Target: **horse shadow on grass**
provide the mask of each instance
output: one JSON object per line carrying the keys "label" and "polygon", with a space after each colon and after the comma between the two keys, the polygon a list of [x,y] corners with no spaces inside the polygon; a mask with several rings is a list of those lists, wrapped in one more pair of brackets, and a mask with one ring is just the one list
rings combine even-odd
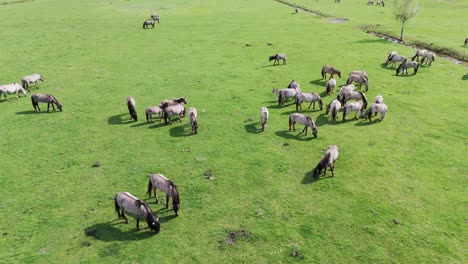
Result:
{"label": "horse shadow on grass", "polygon": [[149,124],[146,122],[142,122],[135,124],[129,126],[132,127],[139,127]]}
{"label": "horse shadow on grass", "polygon": [[251,123],[244,126],[244,130],[245,129],[247,133],[254,134],[261,133],[261,128],[257,128],[257,126],[261,127],[261,125],[258,125],[262,122],[253,122],[255,123]]}
{"label": "horse shadow on grass", "polygon": [[128,113],[123,113],[118,115],[110,116],[108,119],[108,124],[111,125],[115,125],[130,124],[135,122],[135,121],[128,117],[129,118],[124,118],[124,116],[128,116]]}
{"label": "horse shadow on grass", "polygon": [[384,62],[380,64],[380,67],[383,69],[387,70],[396,71],[396,68],[394,67],[390,64],[386,66],[385,63],[386,62]]}
{"label": "horse shadow on grass", "polygon": [[129,225],[134,225],[134,229],[124,232],[115,226],[126,225],[124,219],[117,219],[110,222],[95,224],[85,228],[84,231],[84,235],[93,237],[98,240],[105,242],[122,241],[131,241],[147,239],[156,234],[150,230],[146,225],[146,221],[140,221],[140,226],[141,230],[139,232],[136,228],[136,221],[129,221]]}
{"label": "horse shadow on grass", "polygon": [[353,125],[358,126],[368,126],[372,125],[376,123],[380,123],[378,118],[373,118],[375,119],[370,122],[368,120],[362,119],[362,121],[358,122],[357,122]]}
{"label": "horse shadow on grass", "polygon": [[28,110],[24,111],[17,112],[14,114],[22,115],[39,114],[47,114],[58,113],[61,111],[49,111],[51,112],[43,111],[37,111],[31,110]]}
{"label": "horse shadow on grass", "polygon": [[160,122],[156,123],[150,123],[152,124],[148,126],[149,129],[153,129],[158,128],[165,126],[166,126],[164,122]]}
{"label": "horse shadow on grass", "polygon": [[[310,141],[314,138],[310,131],[309,132],[307,136],[303,135],[303,133],[302,132],[296,133],[298,132],[291,132],[287,130],[283,130],[285,131],[276,131],[275,134],[280,137],[287,139],[295,140],[300,141]],[[301,130],[303,129],[299,129],[297,130]],[[295,133],[297,134],[292,134]],[[304,136],[301,136],[302,135]]]}
{"label": "horse shadow on grass", "polygon": [[308,82],[311,84],[317,85],[319,86],[323,86],[325,85],[327,80],[326,79],[322,79],[321,78],[314,80]]}
{"label": "horse shadow on grass", "polygon": [[[315,121],[316,126],[319,127],[327,124],[330,125],[338,125],[343,123],[341,122],[331,122],[331,116],[329,120],[326,115],[324,113],[320,113],[322,114],[318,115]],[[332,115],[330,114],[329,112],[329,115]]]}
{"label": "horse shadow on grass", "polygon": [[191,130],[187,130],[184,128],[188,126],[191,128],[190,124],[186,124],[182,125],[175,125],[171,128],[170,128],[169,132],[170,136],[175,137],[183,137],[190,136],[192,135]]}
{"label": "horse shadow on grass", "polygon": [[332,178],[331,176],[325,177],[314,178],[313,175],[313,171],[306,172],[301,182],[301,184],[311,184],[325,179]]}

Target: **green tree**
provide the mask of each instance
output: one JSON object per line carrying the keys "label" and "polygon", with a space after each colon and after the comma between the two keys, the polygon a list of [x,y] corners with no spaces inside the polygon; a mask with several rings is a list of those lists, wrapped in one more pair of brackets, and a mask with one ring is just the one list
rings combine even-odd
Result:
{"label": "green tree", "polygon": [[400,40],[403,40],[404,24],[410,19],[416,16],[420,9],[419,3],[418,0],[394,0],[394,15],[395,19],[401,21],[401,25]]}

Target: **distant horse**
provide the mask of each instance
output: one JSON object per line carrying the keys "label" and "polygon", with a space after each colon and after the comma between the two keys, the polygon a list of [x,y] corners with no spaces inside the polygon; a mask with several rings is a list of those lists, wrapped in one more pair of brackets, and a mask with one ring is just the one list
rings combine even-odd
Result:
{"label": "distant horse", "polygon": [[364,84],[366,88],[366,92],[368,91],[369,87],[368,80],[365,76],[357,74],[351,74],[348,78],[346,82],[347,85],[351,84],[353,81],[359,84],[359,90],[361,86],[361,84]]}
{"label": "distant horse", "polygon": [[315,102],[318,102],[320,110],[324,109],[323,108],[323,103],[321,98],[319,94],[315,93],[297,93],[296,96],[296,111],[302,110],[301,104],[304,102],[310,102],[308,109],[313,105],[313,110],[315,110]]}
{"label": "distant horse", "polygon": [[269,61],[270,61],[274,60],[274,64],[272,65],[275,65],[277,61],[279,66],[279,60],[282,60],[283,61],[283,65],[286,65],[286,54],[274,54],[276,55],[269,56]]}
{"label": "distant horse", "polygon": [[369,0],[367,3],[367,5],[372,5],[375,3],[371,0]]}
{"label": "distant horse", "polygon": [[[160,108],[163,109],[167,108],[169,106],[180,104],[187,104],[185,97],[178,97],[180,98],[172,99],[173,100],[166,99],[162,101],[159,105]],[[184,114],[185,116],[185,111]]]}
{"label": "distant horse", "polygon": [[294,80],[292,80],[287,87],[288,88],[292,89],[299,88],[300,88],[300,87],[299,83]]}
{"label": "distant horse", "polygon": [[155,22],[151,20],[147,20],[143,22],[143,29],[146,29],[150,27],[148,26],[152,26],[153,29],[155,25]]}
{"label": "distant horse", "polygon": [[468,43],[468,36],[466,39],[465,37],[464,46],[465,47],[467,47]]}
{"label": "distant horse", "polygon": [[340,110],[341,106],[341,104],[339,100],[337,99],[333,99],[329,105],[327,106],[326,110],[325,115],[329,113],[331,111],[332,122],[337,120],[338,112]]}
{"label": "distant horse", "polygon": [[132,96],[128,96],[126,100],[127,105],[129,112],[130,115],[133,120],[136,121],[138,120],[137,113],[135,109],[135,101],[133,97]]}
{"label": "distant horse", "polygon": [[427,50],[425,49],[419,49],[421,50],[417,50],[416,54],[411,58],[411,61],[418,61],[420,56],[422,58],[427,54]]}
{"label": "distant horse", "polygon": [[262,106],[260,110],[261,118],[261,122],[262,130],[261,129],[262,133],[265,129],[267,125],[267,121],[269,116],[269,112],[267,108],[268,107],[263,106],[263,108]]}
{"label": "distant horse", "polygon": [[145,111],[147,123],[150,123],[150,120],[153,124],[154,122],[152,118],[153,114],[158,114],[159,118],[159,122],[161,122],[162,116],[162,109],[158,106],[149,106]]}
{"label": "distant horse", "polygon": [[44,78],[41,74],[37,73],[35,73],[30,75],[24,76],[21,78],[22,86],[29,91],[30,91],[29,87],[29,83],[34,83],[36,88],[39,89],[39,85],[38,82],[39,80],[43,82],[44,82]]}
{"label": "distant horse", "polygon": [[360,116],[364,114],[365,108],[363,102],[359,101],[355,101],[357,102],[349,102],[344,105],[343,118],[343,123],[344,121],[345,123],[347,114],[352,111],[355,111],[355,119],[359,119]]}
{"label": "distant horse", "polygon": [[180,206],[179,193],[177,187],[174,182],[168,179],[162,174],[151,174],[149,178],[148,187],[148,194],[151,198],[151,192],[153,189],[157,204],[159,201],[156,190],[158,189],[162,191],[166,194],[166,208],[168,208],[169,198],[172,198],[172,205],[174,211],[177,217]]}
{"label": "distant horse", "polygon": [[5,99],[9,100],[6,95],[15,93],[18,100],[19,96],[19,92],[22,92],[25,97],[27,96],[26,91],[23,87],[16,82],[13,83],[0,86],[0,96],[1,98],[2,93],[5,98]]}
{"label": "distant horse", "polygon": [[318,132],[315,124],[311,117],[298,113],[291,113],[289,117],[289,131],[291,131],[291,127],[295,132],[295,124],[298,123],[305,125],[305,126],[301,133],[305,133],[306,137],[307,135],[307,131],[310,126],[311,131],[315,138],[316,138]]}
{"label": "distant horse", "polygon": [[151,13],[151,17],[153,21],[157,21],[159,25],[160,21],[160,16],[157,14],[153,13],[152,15]]}
{"label": "distant horse", "polygon": [[377,115],[377,113],[380,113],[380,117],[379,122],[383,121],[384,118],[388,109],[386,104],[382,103],[373,103],[370,108],[369,108],[365,114],[366,118],[366,121],[368,118],[370,122],[372,121],[371,119],[372,115]]}
{"label": "distant horse", "polygon": [[345,91],[342,96],[340,101],[342,105],[345,105],[348,100],[353,99],[358,100],[362,100],[364,105],[363,104],[364,108],[367,108],[367,99],[364,93],[360,91],[351,91],[347,90],[349,91]]}
{"label": "distant horse", "polygon": [[180,123],[182,121],[181,119],[185,114],[185,109],[184,104],[175,104],[177,105],[172,105],[167,107],[163,109],[164,114],[165,124],[167,125],[169,120],[169,124],[172,125],[172,121],[171,118],[173,115],[177,115]]}
{"label": "distant horse", "polygon": [[313,173],[313,177],[317,179],[320,175],[322,170],[324,169],[324,173],[323,176],[325,176],[327,171],[327,166],[329,166],[332,173],[332,177],[334,177],[334,174],[335,162],[339,155],[339,148],[335,145],[333,145],[329,147],[329,148],[325,153],[323,157],[320,160],[316,167],[314,168]]}
{"label": "distant horse", "polygon": [[280,106],[284,105],[285,99],[288,98],[295,98],[298,93],[301,93],[301,89],[299,88],[292,89],[286,88],[280,89],[274,88],[272,91],[272,92],[277,94],[278,96],[278,100],[279,106]]}
{"label": "distant horse", "polygon": [[435,61],[435,57],[436,57],[435,53],[431,52],[427,52],[426,54],[421,61],[421,66],[425,61],[427,66],[431,66],[432,62]]}
{"label": "distant horse", "polygon": [[377,1],[376,4],[376,6],[382,5],[380,6],[384,7],[385,6],[385,2],[382,0],[381,1]]}
{"label": "distant horse", "polygon": [[321,71],[322,79],[326,79],[326,73],[329,73],[331,75],[330,78],[330,79],[335,75],[333,74],[337,74],[340,79],[341,77],[341,72],[337,69],[331,66],[323,66]]}
{"label": "distant horse", "polygon": [[329,79],[326,83],[326,91],[327,95],[331,95],[332,94],[334,89],[336,86],[336,79],[332,77],[332,78]]}
{"label": "distant horse", "polygon": [[395,67],[396,62],[401,62],[407,59],[405,56],[396,54],[392,54],[394,55],[389,56],[386,62],[385,61],[385,66],[387,66],[390,62]]}
{"label": "distant horse", "polygon": [[396,75],[398,75],[401,71],[402,73],[407,75],[408,73],[407,69],[409,68],[413,68],[414,70],[413,76],[414,74],[415,76],[417,72],[419,67],[419,63],[417,61],[413,61],[407,62],[405,59],[399,66],[396,71]]}
{"label": "distant horse", "polygon": [[48,104],[47,111],[48,112],[49,112],[50,106],[51,104],[54,111],[55,111],[54,103],[56,105],[60,112],[61,110],[62,112],[62,106],[54,96],[50,94],[42,94],[38,93],[31,96],[31,98],[32,104],[36,112],[37,111],[41,111],[39,107],[39,102],[46,103]]}
{"label": "distant horse", "polygon": [[375,103],[383,103],[383,96],[379,94],[375,97],[374,102]]}
{"label": "distant horse", "polygon": [[156,216],[154,214],[150,207],[144,202],[134,196],[128,192],[120,192],[116,194],[114,199],[115,209],[118,214],[119,219],[121,218],[125,219],[127,225],[129,221],[125,215],[125,211],[136,219],[136,228],[140,231],[139,225],[140,219],[146,219],[149,229],[157,234],[160,230],[160,225],[159,218]]}
{"label": "distant horse", "polygon": [[193,134],[197,134],[198,125],[197,122],[197,111],[195,107],[190,107],[189,110],[188,114],[190,123],[192,128],[192,132]]}

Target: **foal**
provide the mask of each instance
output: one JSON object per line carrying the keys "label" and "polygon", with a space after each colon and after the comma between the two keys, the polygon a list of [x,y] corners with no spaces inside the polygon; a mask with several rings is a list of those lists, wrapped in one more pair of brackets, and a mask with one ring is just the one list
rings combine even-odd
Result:
{"label": "foal", "polygon": [[332,171],[332,177],[334,177],[334,172],[335,162],[338,157],[339,153],[339,148],[335,145],[333,145],[329,147],[329,148],[325,153],[324,155],[320,160],[316,167],[315,167],[313,171],[313,175],[314,179],[319,177],[322,170],[324,169],[324,173],[323,176],[326,176],[327,166],[329,166],[331,171]]}

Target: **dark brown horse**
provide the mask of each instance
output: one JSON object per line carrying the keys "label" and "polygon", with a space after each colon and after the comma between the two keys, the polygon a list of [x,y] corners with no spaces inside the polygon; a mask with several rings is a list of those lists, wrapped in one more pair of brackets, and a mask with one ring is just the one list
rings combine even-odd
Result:
{"label": "dark brown horse", "polygon": [[337,74],[340,79],[341,77],[341,72],[337,69],[331,66],[323,66],[321,71],[322,79],[326,79],[326,73],[327,73],[331,74],[330,79],[335,75],[333,74]]}
{"label": "dark brown horse", "polygon": [[39,102],[48,103],[47,112],[49,112],[50,106],[51,104],[54,111],[55,111],[54,103],[56,105],[60,112],[61,110],[62,112],[62,106],[54,96],[50,94],[40,94],[38,93],[31,96],[32,105],[36,111],[41,111],[39,107]]}

